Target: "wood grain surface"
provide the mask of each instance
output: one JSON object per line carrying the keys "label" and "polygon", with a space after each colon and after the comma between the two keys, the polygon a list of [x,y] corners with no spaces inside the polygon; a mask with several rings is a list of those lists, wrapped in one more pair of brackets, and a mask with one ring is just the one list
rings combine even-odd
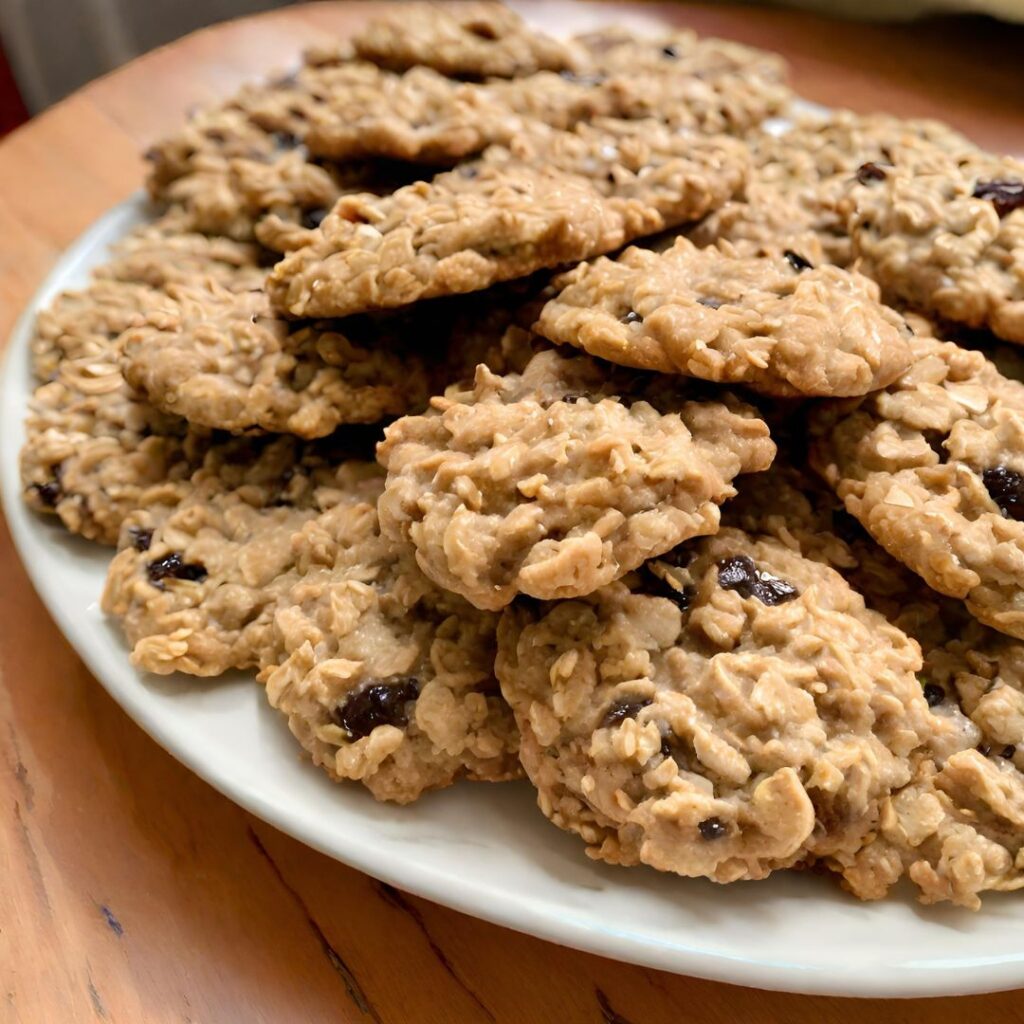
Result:
{"label": "wood grain surface", "polygon": [[[296,843],[238,809],[174,761],[130,721],[88,674],[38,601],[0,522],[0,1020],[3,1024],[311,1022],[478,1022],[632,1024],[940,1022],[1013,1024],[1024,1020],[1022,993],[904,1003],[768,994],[620,965],[513,933],[400,893]],[[328,32],[348,32],[380,3],[306,5],[213,28],[161,49],[90,85],[0,143],[0,336],[6,337],[15,316],[63,248],[103,211],[140,186],[144,145],[177,125],[187,107],[225,94],[246,78],[289,65],[301,49]],[[667,20],[777,49],[791,59],[798,90],[825,103],[944,118],[985,144],[1024,153],[1024,108],[1020,107],[1024,31],[975,18],[895,28],[843,24],[798,13],[723,5],[589,5],[548,2],[524,6],[530,16],[558,29],[574,29],[606,19]]]}

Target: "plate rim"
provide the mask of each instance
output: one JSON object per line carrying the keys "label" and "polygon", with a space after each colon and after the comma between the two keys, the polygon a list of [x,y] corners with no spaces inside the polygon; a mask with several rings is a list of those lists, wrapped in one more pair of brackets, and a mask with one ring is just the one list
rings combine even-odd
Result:
{"label": "plate rim", "polygon": [[[301,817],[194,755],[157,716],[141,686],[136,694],[110,681],[95,647],[83,637],[90,632],[88,620],[74,620],[61,601],[59,581],[45,575],[28,554],[47,526],[22,502],[18,462],[19,445],[5,445],[0,453],[0,497],[14,546],[32,584],[51,617],[94,678],[135,723],[171,755],[232,802],[305,845],[377,879],[457,911],[552,942],[619,961],[714,981],[768,990],[815,995],[902,998],[968,995],[1007,990],[1024,985],[1024,945],[1017,953],[979,963],[976,957],[959,963],[952,956],[941,965],[892,965],[867,977],[863,968],[836,965],[829,970],[765,957],[759,960],[686,944],[668,945],[627,929],[598,929],[569,915],[543,911],[510,893],[495,902],[493,892],[474,894],[474,886],[453,887],[448,876],[410,857],[400,860],[357,836],[347,836],[343,849],[329,843],[302,822]],[[0,435],[20,439],[28,398],[21,371],[28,371],[28,350],[35,313],[87,262],[90,266],[100,237],[123,232],[150,214],[144,191],[139,190],[98,217],[58,258],[20,314],[8,338],[0,371]]]}

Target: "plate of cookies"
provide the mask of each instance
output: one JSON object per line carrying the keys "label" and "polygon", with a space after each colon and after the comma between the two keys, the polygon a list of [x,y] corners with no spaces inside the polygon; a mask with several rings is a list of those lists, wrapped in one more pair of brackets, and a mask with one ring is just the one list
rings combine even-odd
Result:
{"label": "plate of cookies", "polygon": [[852,995],[913,996],[976,992],[1024,985],[1024,533],[1024,289],[1024,161],[988,152],[941,123],[816,109],[792,96],[778,56],[683,30],[645,34],[614,27],[556,39],[497,4],[407,5],[190,118],[148,153],[147,189],[107,214],[66,253],[16,328],[2,383],[2,489],[13,536],[43,601],[98,680],[169,751],[240,805],[315,848],[411,892],[543,938],[650,967],[767,988]]}

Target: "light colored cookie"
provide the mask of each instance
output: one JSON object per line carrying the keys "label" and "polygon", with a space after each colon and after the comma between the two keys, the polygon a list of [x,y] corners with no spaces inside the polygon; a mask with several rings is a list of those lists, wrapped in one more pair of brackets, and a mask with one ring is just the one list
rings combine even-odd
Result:
{"label": "light colored cookie", "polygon": [[742,142],[723,136],[700,137],[686,131],[674,130],[653,120],[630,121],[602,118],[563,132],[538,124],[516,137],[508,147],[492,146],[481,156],[484,164],[514,161],[529,165],[548,167],[586,179],[605,196],[639,200],[657,210],[666,227],[697,220],[741,191],[747,178],[748,156]]}
{"label": "light colored cookie", "polygon": [[523,78],[477,84],[452,81],[423,66],[398,76],[381,71],[375,81],[344,82],[313,114],[304,142],[311,152],[338,161],[371,157],[406,160],[439,166],[451,165],[494,144],[507,145],[536,121],[562,131],[598,118],[659,119],[674,128],[707,134],[745,132],[781,108],[790,95],[784,87],[724,64],[718,69],[664,59],[655,62],[643,61],[632,67],[586,68],[578,72],[541,71]]}
{"label": "light colored cookie", "polygon": [[342,333],[331,325],[293,325],[272,315],[264,292],[231,293],[211,283],[192,287],[170,287],[166,304],[124,335],[122,367],[127,381],[154,405],[197,424],[243,434],[256,428],[311,438],[325,436],[345,423],[372,423],[425,406],[431,385],[423,362],[400,338],[380,339],[376,331]]}
{"label": "light colored cookie", "polygon": [[709,217],[691,236],[701,246],[722,239],[752,249],[774,237],[777,247],[810,251],[805,235],[814,235],[825,259],[839,266],[848,266],[853,258],[844,213],[839,209],[846,190],[857,176],[868,178],[899,155],[899,160],[917,160],[938,152],[963,152],[973,147],[966,138],[936,121],[901,119],[882,114],[861,115],[839,109],[825,116],[795,117],[793,125],[783,132],[756,128],[747,135],[753,169],[744,199]]}
{"label": "light colored cookie", "polygon": [[632,238],[661,229],[664,222],[654,207],[642,200],[603,196],[584,179],[528,167],[498,165],[471,169],[471,176],[456,171],[406,187],[385,198],[362,195],[343,197],[317,231],[315,241],[286,255],[271,273],[267,288],[275,308],[292,317],[338,317],[368,310],[401,307],[426,298],[481,290],[495,283],[614,249]]}
{"label": "light colored cookie", "polygon": [[973,621],[960,602],[939,595],[877,545],[818,483],[796,468],[776,463],[767,472],[743,478],[739,496],[723,508],[723,522],[766,531],[794,550],[837,567],[872,607],[920,643],[925,661],[918,675],[926,702],[945,729],[934,732],[927,749],[914,756],[915,775],[912,782],[884,802],[878,826],[861,850],[836,856],[827,863],[861,899],[881,899],[904,873],[918,886],[923,902],[948,900],[977,910],[982,891],[1015,889],[1024,885],[1024,862],[1018,863],[1022,828],[1008,811],[1003,795],[1020,789],[1024,775],[1024,643]]}
{"label": "light colored cookie", "polygon": [[836,572],[776,542],[725,529],[583,599],[548,605],[517,604],[504,613],[499,633],[498,676],[522,732],[521,759],[539,794],[540,808],[557,824],[584,837],[590,856],[625,865],[638,863],[721,882],[763,878],[772,871],[861,848],[877,823],[884,799],[911,780],[910,757],[941,724],[931,714],[915,675],[921,664],[917,645],[871,610]]}
{"label": "light colored cookie", "polygon": [[558,71],[576,66],[582,57],[572,46],[531,28],[513,11],[499,3],[483,2],[442,3],[411,3],[372,19],[352,39],[353,49],[359,57],[398,72],[421,64],[451,77],[519,77],[544,69]]}
{"label": "light colored cookie", "polygon": [[257,245],[240,242],[224,237],[204,235],[190,230],[185,216],[178,211],[171,212],[134,230],[112,246],[110,257],[92,272],[96,280],[112,280],[146,285],[161,290],[170,284],[191,283],[203,280],[212,280],[233,291],[246,291],[260,288],[265,278],[264,255]]}
{"label": "light colored cookie", "polygon": [[500,609],[520,593],[542,598],[570,597],[590,592],[690,537],[716,530],[719,503],[734,493],[730,482],[737,474],[766,468],[775,453],[765,424],[746,406],[723,395],[705,401],[676,387],[616,374],[585,356],[568,357],[550,351],[537,354],[522,373],[500,377],[481,367],[471,388],[453,388],[423,416],[403,418],[388,428],[377,453],[389,476],[379,509],[385,534],[413,543],[421,569],[440,586],[461,594],[479,608]]}
{"label": "light colored cookie", "polygon": [[941,768],[928,759],[918,764],[914,781],[888,798],[882,806],[877,837],[853,856],[840,859],[845,884],[861,899],[881,899],[904,873],[919,889],[922,903],[949,901],[976,911],[980,906],[979,893],[986,891],[1012,891],[1024,888],[1024,776],[1006,760],[987,758],[974,749],[955,754]]}
{"label": "light colored cookie", "polygon": [[634,247],[615,260],[604,258],[579,266],[553,282],[560,291],[543,309],[534,329],[551,340],[575,346],[619,364],[666,373],[680,373],[712,381],[748,385],[769,395],[858,396],[892,382],[910,364],[909,332],[899,314],[878,302],[878,289],[868,278],[831,266],[814,268],[802,255],[791,251],[763,257],[741,257],[726,245],[700,249],[682,237],[662,254]]}
{"label": "light colored cookie", "polygon": [[282,438],[268,444],[235,445],[230,458],[214,456],[193,476],[180,502],[171,509],[143,510],[127,518],[120,539],[120,551],[111,564],[101,604],[104,611],[118,621],[131,650],[131,663],[146,671],[163,674],[178,672],[213,677],[230,669],[261,668],[274,663],[277,648],[273,632],[274,613],[298,575],[293,536],[314,519],[329,512],[336,539],[342,547],[349,531],[361,536],[362,522],[380,490],[379,471],[373,463],[332,462],[327,451]]}
{"label": "light colored cookie", "polygon": [[898,160],[895,168],[880,167],[877,174],[851,185],[841,205],[859,265],[882,286],[883,291],[925,312],[974,328],[986,327],[1006,340],[1024,344],[1024,162],[970,151],[957,156],[911,163]]}
{"label": "light colored cookie", "polygon": [[49,306],[39,312],[30,344],[34,374],[41,380],[50,380],[63,360],[85,358],[102,358],[123,331],[141,319],[143,315],[167,302],[166,294],[149,286],[114,280],[97,280],[81,290],[60,293]]}
{"label": "light colored cookie", "polygon": [[26,442],[19,457],[25,501],[36,511],[57,515],[68,530],[104,544],[115,544],[124,518],[135,509],[176,503],[210,443],[206,431],[190,429],[181,419],[162,413],[140,399],[126,384],[120,369],[120,347],[115,341],[107,351],[60,362],[52,379],[35,390],[26,423]]}
{"label": "light colored cookie", "polygon": [[1022,425],[1024,421],[1024,385],[1004,378],[981,354],[919,336],[913,340],[915,364],[889,388],[870,396],[851,412],[826,408],[815,413],[814,426],[819,438],[811,455],[815,466],[877,542],[939,592],[965,600],[968,610],[981,621],[1012,636],[1024,638],[1024,476]]}
{"label": "light colored cookie", "polygon": [[[429,584],[407,555],[380,540],[372,506],[367,505],[362,539],[346,547],[338,564],[318,557],[305,559],[311,566],[291,589],[274,620],[282,653],[279,667],[264,672],[270,703],[287,716],[290,729],[311,756],[332,778],[360,780],[377,799],[408,803],[428,790],[446,786],[459,779],[498,781],[519,776],[518,736],[510,710],[500,696],[493,674],[496,618]],[[321,525],[318,519],[294,539],[298,550],[331,551],[331,540],[320,541]]]}

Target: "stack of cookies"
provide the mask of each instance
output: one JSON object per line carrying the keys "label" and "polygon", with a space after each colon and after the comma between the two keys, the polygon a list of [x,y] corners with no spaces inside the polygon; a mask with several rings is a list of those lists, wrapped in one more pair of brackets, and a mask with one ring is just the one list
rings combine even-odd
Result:
{"label": "stack of cookies", "polygon": [[379,799],[406,803],[455,781],[528,778],[548,819],[581,837],[590,857],[729,882],[796,868],[834,872],[857,897],[876,900],[907,875],[922,899],[978,907],[980,892],[1024,888],[1024,362],[1012,346],[1024,343],[1024,164],[984,152],[944,125],[846,113],[810,120],[791,115],[783,63],[775,56],[680,31],[651,39],[613,28],[562,42],[534,30],[498,4],[412,5],[370,23],[354,39],[310,51],[301,67],[201,112],[149,153],[154,219],[122,241],[85,290],[60,296],[39,318],[32,351],[38,378],[22,461],[26,501],[83,537],[117,547],[102,600],[142,671],[206,676],[252,669],[304,750],[335,780],[359,780]]}

